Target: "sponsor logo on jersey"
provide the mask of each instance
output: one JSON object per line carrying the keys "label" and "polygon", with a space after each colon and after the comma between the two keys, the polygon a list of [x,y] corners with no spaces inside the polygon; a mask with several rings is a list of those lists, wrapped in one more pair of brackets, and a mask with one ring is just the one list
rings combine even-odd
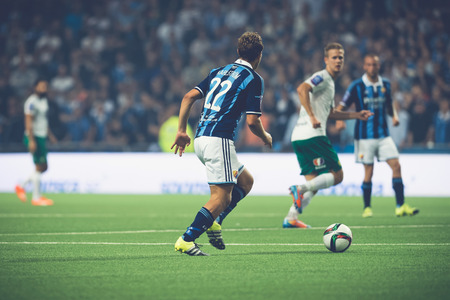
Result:
{"label": "sponsor logo on jersey", "polygon": [[316,171],[318,169],[320,169],[327,167],[325,165],[325,160],[321,157],[317,158],[316,157],[313,161],[313,163],[315,167]]}
{"label": "sponsor logo on jersey", "polygon": [[322,82],[323,81],[323,77],[319,76],[321,75],[316,75],[315,77],[311,79],[311,81],[314,85],[315,86],[316,86]]}

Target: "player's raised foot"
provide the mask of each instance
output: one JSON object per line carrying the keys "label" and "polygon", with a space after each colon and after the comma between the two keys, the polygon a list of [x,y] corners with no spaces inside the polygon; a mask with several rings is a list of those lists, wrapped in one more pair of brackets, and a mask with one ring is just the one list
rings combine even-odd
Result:
{"label": "player's raised foot", "polygon": [[395,214],[397,217],[404,216],[413,216],[419,213],[419,209],[411,207],[407,204],[406,203],[401,206],[402,207],[397,207],[395,210]]}
{"label": "player's raised foot", "polygon": [[213,224],[206,232],[208,236],[210,244],[216,248],[220,250],[224,250],[225,249],[225,245],[222,237],[221,230],[221,225],[217,222],[215,220]]}
{"label": "player's raised foot", "polygon": [[32,205],[37,206],[49,206],[53,205],[53,201],[50,199],[43,197],[38,198],[40,199],[33,199],[31,202]]}
{"label": "player's raised foot", "polygon": [[283,222],[283,228],[311,228],[311,226],[306,224],[303,222],[299,220],[288,220],[286,217]]}
{"label": "player's raised foot", "polygon": [[181,252],[191,256],[209,256],[209,254],[202,252],[197,244],[193,242],[188,242],[184,241],[182,237],[179,237],[175,244],[175,251]]}
{"label": "player's raised foot", "polygon": [[21,186],[20,185],[16,185],[15,187],[15,191],[17,196],[22,202],[26,202],[27,200],[26,193],[25,189]]}
{"label": "player's raised foot", "polygon": [[298,212],[298,213],[302,213],[302,206],[303,194],[301,189],[300,186],[294,185],[293,185],[289,187],[289,189],[291,196],[292,196],[294,205]]}
{"label": "player's raised foot", "polygon": [[373,213],[371,207],[367,207],[363,210],[362,217],[365,218],[372,217],[373,215]]}

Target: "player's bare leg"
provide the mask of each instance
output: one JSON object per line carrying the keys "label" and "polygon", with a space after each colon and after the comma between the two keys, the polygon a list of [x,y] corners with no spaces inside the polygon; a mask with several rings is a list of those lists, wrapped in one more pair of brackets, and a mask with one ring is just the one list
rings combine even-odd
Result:
{"label": "player's bare leg", "polygon": [[48,167],[47,163],[44,163],[40,164],[36,164],[35,172],[34,173],[31,178],[32,180],[33,186],[32,199],[31,204],[37,206],[49,206],[53,205],[53,201],[41,195],[40,189],[41,181],[41,176],[48,168]]}
{"label": "player's bare leg", "polygon": [[231,194],[231,202],[225,209],[216,219],[213,224],[206,232],[208,236],[210,244],[216,248],[220,250],[225,250],[225,245],[222,236],[221,227],[222,223],[231,211],[234,210],[238,203],[240,201],[249,193],[253,185],[254,180],[253,177],[247,169],[244,169],[237,179],[237,184],[233,186],[233,190]]}
{"label": "player's bare leg", "polygon": [[200,209],[191,225],[187,229],[185,233],[179,238],[175,244],[175,250],[193,256],[207,256],[208,254],[201,251],[195,241],[203,233],[214,224],[216,217],[227,207],[231,200],[231,193],[233,188],[233,184],[224,184],[220,185],[210,185],[211,196],[209,201]]}
{"label": "player's bare leg", "polygon": [[203,206],[210,211],[215,220],[225,209],[229,205],[231,201],[231,196],[233,188],[233,184],[223,184],[219,185],[210,185],[210,189],[211,193],[210,200]]}

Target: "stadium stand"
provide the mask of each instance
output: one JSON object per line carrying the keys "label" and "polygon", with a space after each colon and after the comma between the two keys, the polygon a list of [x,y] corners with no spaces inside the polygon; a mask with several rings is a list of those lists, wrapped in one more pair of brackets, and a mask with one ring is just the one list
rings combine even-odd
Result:
{"label": "stadium stand", "polygon": [[[274,141],[274,151],[291,151],[289,133],[297,117],[298,99],[295,88],[313,71],[323,67],[323,47],[327,42],[336,41],[345,45],[346,65],[343,73],[336,83],[336,103],[340,100],[349,83],[362,75],[362,57],[369,51],[380,55],[383,75],[391,80],[404,126],[391,129],[396,143],[402,151],[425,150],[450,152],[450,115],[448,108],[450,89],[450,10],[446,0],[378,1],[342,0],[338,1],[252,0],[207,1],[193,0],[99,0],[93,1],[18,0],[3,2],[0,14],[0,85],[0,152],[26,151],[21,143],[23,131],[23,103],[37,77],[42,75],[50,81],[50,125],[59,142],[50,146],[50,151],[159,151],[159,127],[175,113],[184,93],[199,83],[213,66],[226,64],[235,60],[236,38],[246,30],[257,31],[262,35],[265,46],[263,62],[258,71],[265,80],[264,114]],[[328,135],[340,151],[348,151],[353,139],[348,131],[334,132],[330,122]],[[247,140],[243,129],[236,144],[239,151],[261,151],[261,147]],[[201,110],[197,105],[189,124],[194,128]]]}

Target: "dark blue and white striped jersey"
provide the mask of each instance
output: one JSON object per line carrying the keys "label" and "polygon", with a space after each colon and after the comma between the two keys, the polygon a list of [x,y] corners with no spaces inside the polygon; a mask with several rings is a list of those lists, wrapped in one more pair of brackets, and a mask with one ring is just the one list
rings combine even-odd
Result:
{"label": "dark blue and white striped jersey", "polygon": [[383,138],[389,136],[389,132],[387,122],[387,112],[392,110],[391,86],[388,80],[378,76],[378,81],[375,83],[370,82],[366,74],[364,74],[362,78],[351,83],[346,92],[340,104],[341,105],[347,108],[354,104],[355,104],[355,111],[368,110],[375,114],[366,121],[356,120],[354,133],[354,137],[356,140],[365,139],[374,139]]}
{"label": "dark blue and white striped jersey", "polygon": [[195,88],[205,97],[203,111],[197,129],[195,137],[204,136],[212,136],[225,138],[234,140],[236,128],[243,113],[261,115],[261,103],[264,91],[264,82],[261,76],[254,71],[249,63],[243,60],[239,59],[232,64],[212,70],[208,76],[199,84]]}

